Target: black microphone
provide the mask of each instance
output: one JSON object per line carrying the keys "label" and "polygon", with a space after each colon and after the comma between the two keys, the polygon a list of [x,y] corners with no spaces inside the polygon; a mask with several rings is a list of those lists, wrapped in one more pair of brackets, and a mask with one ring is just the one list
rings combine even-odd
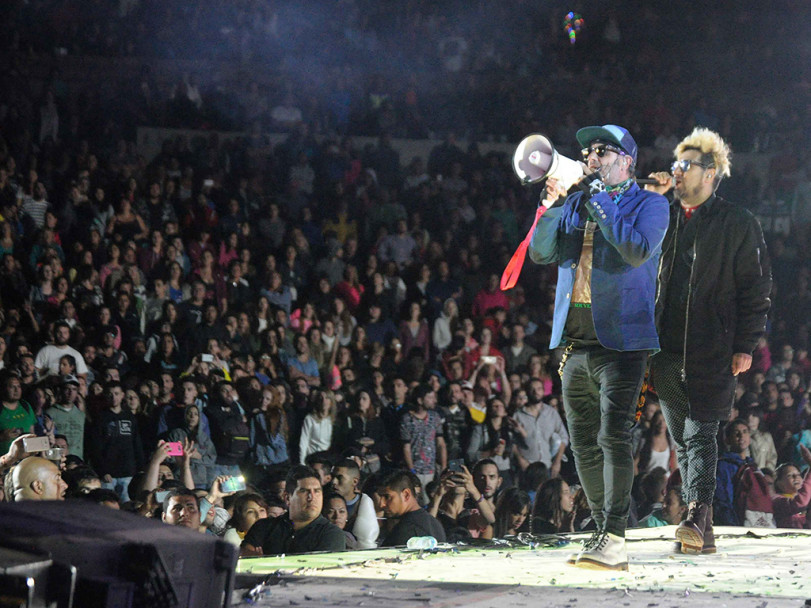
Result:
{"label": "black microphone", "polygon": [[636,179],[637,184],[642,185],[659,185],[658,181],[654,179],[644,178],[640,178],[642,179]]}

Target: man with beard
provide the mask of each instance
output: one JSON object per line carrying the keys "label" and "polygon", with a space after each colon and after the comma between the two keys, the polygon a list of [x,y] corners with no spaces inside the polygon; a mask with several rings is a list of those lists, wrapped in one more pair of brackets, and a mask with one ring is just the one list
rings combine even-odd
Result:
{"label": "man with beard", "polygon": [[65,355],[70,355],[74,357],[76,364],[76,377],[86,377],[88,372],[83,356],[68,344],[71,337],[71,329],[66,320],[60,320],[55,323],[53,330],[53,344],[46,345],[38,351],[35,360],[35,365],[41,378],[50,375],[59,375],[59,369],[60,359]]}
{"label": "man with beard", "polygon": [[687,516],[675,532],[683,553],[715,552],[712,524],[718,453],[716,438],[721,420],[728,420],[734,400],[738,375],[750,369],[753,351],[765,329],[770,303],[771,275],[761,228],[756,218],[747,210],[715,195],[722,178],[730,176],[730,150],[718,133],[698,127],[676,147],[672,173],[653,173],[659,185],[647,187],[662,194],[673,188],[674,196],[670,212],[670,224],[663,245],[656,310],[661,350],[652,360],[652,373],[667,426],[677,446],[678,464],[682,474],[684,498],[689,507]]}
{"label": "man with beard", "polygon": [[[550,208],[539,218],[528,249],[533,262],[557,265],[558,275],[550,349],[565,346],[561,369],[563,399],[576,467],[598,530],[572,561],[579,567],[628,570],[625,540],[634,470],[630,433],[650,353],[660,348],[654,321],[656,270],[668,220],[667,201],[663,196],[641,190],[633,178],[639,149],[629,131],[616,125],[582,127],[576,135],[588,173],[580,182],[578,191],[561,201],[556,195],[543,203]],[[552,193],[558,185],[549,181],[546,188]]]}

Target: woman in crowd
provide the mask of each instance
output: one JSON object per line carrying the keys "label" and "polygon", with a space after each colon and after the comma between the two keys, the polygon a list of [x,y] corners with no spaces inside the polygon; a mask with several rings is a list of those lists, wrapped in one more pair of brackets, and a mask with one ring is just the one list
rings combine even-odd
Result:
{"label": "woman in crowd", "polygon": [[315,390],[312,394],[312,411],[306,415],[302,427],[299,446],[299,453],[300,463],[304,464],[308,455],[316,452],[329,450],[332,444],[333,429],[336,413],[336,405],[334,394],[330,391]]}
{"label": "woman in crowd", "polygon": [[554,534],[574,531],[573,500],[569,486],[561,477],[546,480],[537,491],[533,507],[530,529],[533,534]]}
{"label": "woman in crowd", "polygon": [[353,333],[352,340],[349,346],[351,350],[351,358],[352,360],[361,364],[369,357],[370,344],[366,330],[362,325],[358,325],[354,328]]}
{"label": "woman in crowd", "polygon": [[503,355],[495,346],[493,342],[493,333],[490,327],[485,326],[481,330],[477,346],[467,351],[465,358],[465,367],[466,371],[470,371],[475,370],[479,360],[483,357],[501,357],[503,360]]}
{"label": "woman in crowd", "polygon": [[413,352],[419,353],[424,362],[428,364],[430,353],[430,333],[428,323],[423,317],[422,309],[419,303],[415,301],[408,304],[408,313],[407,318],[400,322],[399,335],[405,357],[409,358]]}
{"label": "woman in crowd", "polygon": [[193,449],[189,461],[193,479],[196,488],[208,488],[214,478],[213,474],[217,456],[216,451],[209,434],[201,425],[201,415],[199,407],[194,404],[185,405],[183,426],[169,431],[166,439],[171,442],[182,442],[187,439],[193,443]]}
{"label": "woman in crowd", "polygon": [[132,205],[132,201],[126,197],[121,197],[117,211],[109,220],[106,229],[107,236],[112,238],[114,242],[123,243],[131,240],[140,241],[146,239],[149,234],[149,230],[142,217],[133,210]]}
{"label": "woman in crowd", "polygon": [[530,357],[529,370],[530,379],[539,379],[543,382],[544,392],[545,396],[551,394],[554,386],[552,376],[548,367],[550,358],[547,352],[546,354],[535,354]]}
{"label": "woman in crowd", "polygon": [[434,321],[433,332],[433,343],[435,348],[440,352],[445,350],[450,344],[453,336],[459,328],[459,314],[458,305],[454,298],[449,298],[444,301],[442,312],[439,317]]}
{"label": "woman in crowd", "polygon": [[281,398],[275,386],[267,386],[262,389],[262,398],[259,410],[252,415],[250,421],[250,451],[252,463],[263,466],[287,463],[289,459],[287,448],[288,434],[288,422]]}
{"label": "woman in crowd", "polygon": [[499,395],[503,396],[504,402],[507,403],[511,400],[512,390],[505,371],[505,362],[502,356],[491,356],[492,359],[487,357],[479,359],[469,380],[474,387],[482,390],[488,399],[494,396]]}
{"label": "woman in crowd", "polygon": [[225,285],[222,273],[216,265],[213,251],[209,249],[204,249],[201,254],[199,265],[193,272],[193,276],[203,282],[206,288],[206,299],[216,302],[222,314],[227,310],[227,297]]}
{"label": "woman in crowd", "polygon": [[169,265],[168,288],[168,295],[170,300],[177,304],[190,298],[191,294],[190,286],[183,279],[183,269],[180,263],[176,261],[171,261]]}
{"label": "woman in crowd", "polygon": [[353,352],[350,346],[339,346],[337,350],[336,359],[335,363],[340,371],[347,368],[354,368],[355,366]]}
{"label": "woman in crowd", "polygon": [[495,513],[494,538],[503,538],[510,535],[516,535],[522,530],[530,512],[531,502],[529,496],[525,491],[512,487],[501,492],[496,503]]}
{"label": "woman in crowd", "polygon": [[307,333],[310,328],[314,326],[320,326],[320,322],[316,315],[314,306],[310,302],[306,302],[303,306],[294,310],[290,315],[289,324],[292,329],[299,333]]}
{"label": "woman in crowd", "polygon": [[773,471],[777,468],[778,456],[772,434],[766,429],[761,429],[761,423],[763,416],[763,412],[761,408],[757,407],[750,407],[746,417],[750,433],[750,445],[749,449],[750,455],[759,469],[767,468]]}
{"label": "woman in crowd", "polygon": [[117,273],[121,271],[121,250],[119,246],[116,242],[111,242],[107,249],[107,261],[101,268],[99,272],[99,280],[101,285],[105,290],[107,287],[107,280],[113,273]]}
{"label": "woman in crowd", "polygon": [[346,550],[355,550],[358,546],[357,539],[346,527],[348,519],[348,511],[346,501],[341,495],[333,491],[325,492],[323,499],[322,515],[334,525],[343,531],[346,537]]}
{"label": "woman in crowd", "polygon": [[265,331],[273,321],[270,309],[270,300],[265,296],[260,296],[256,301],[255,310],[252,315],[256,325],[256,334],[258,335]]}
{"label": "woman in crowd", "polygon": [[234,350],[239,353],[245,355],[255,353],[259,351],[260,345],[259,332],[255,329],[254,325],[251,321],[251,316],[246,312],[239,312],[237,316],[237,333],[234,342]]}
{"label": "woman in crowd", "polygon": [[254,492],[245,492],[237,495],[234,500],[233,505],[233,515],[229,521],[223,538],[234,545],[239,546],[250,528],[256,521],[269,517],[269,509],[268,504],[262,495]]}
{"label": "woman in crowd", "polygon": [[70,280],[64,275],[55,279],[55,287],[50,296],[46,300],[47,307],[55,312],[59,309],[63,301],[69,297],[70,289]]}
{"label": "woman in crowd", "polygon": [[348,346],[352,340],[354,329],[357,325],[357,321],[346,305],[345,300],[341,297],[335,296],[332,302],[332,319],[335,325],[339,341],[341,345]]}
{"label": "woman in crowd", "polygon": [[803,460],[808,467],[804,476],[795,465],[790,463],[785,463],[779,466],[776,472],[775,485],[776,494],[772,499],[776,526],[780,528],[803,528],[808,527],[811,507],[811,451],[803,445],[799,445],[799,449]]}
{"label": "woman in crowd", "polygon": [[379,409],[376,404],[376,400],[371,392],[367,390],[361,390],[350,402],[348,413],[342,428],[342,445],[359,449],[365,460],[366,465],[371,472],[376,472],[380,467],[381,458],[388,454],[390,446],[383,421],[379,416]]}
{"label": "woman in crowd", "polygon": [[349,264],[344,271],[344,279],[334,286],[334,293],[342,299],[351,313],[354,314],[357,310],[364,292],[364,287],[360,282],[357,270],[354,265]]}
{"label": "woman in crowd", "polygon": [[662,468],[670,474],[677,468],[675,445],[671,438],[661,411],[657,410],[651,418],[650,425],[644,434],[635,458],[637,473],[642,474],[648,473],[657,468]]}
{"label": "woman in crowd", "polygon": [[6,254],[13,254],[16,243],[16,238],[11,223],[7,221],[3,221],[0,225],[0,258]]}
{"label": "woman in crowd", "polygon": [[42,264],[37,271],[37,283],[32,286],[30,290],[29,297],[32,307],[39,312],[41,308],[54,292],[54,277],[53,268],[48,264]]}
{"label": "woman in crowd", "polygon": [[217,263],[220,268],[228,268],[231,261],[238,259],[239,254],[238,249],[238,244],[239,238],[237,232],[231,232],[220,242],[218,260],[217,258]]}

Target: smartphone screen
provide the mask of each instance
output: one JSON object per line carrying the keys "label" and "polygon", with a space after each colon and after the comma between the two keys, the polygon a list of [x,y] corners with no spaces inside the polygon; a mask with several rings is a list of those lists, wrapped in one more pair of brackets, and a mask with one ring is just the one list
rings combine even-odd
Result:
{"label": "smartphone screen", "polygon": [[48,437],[32,437],[23,439],[23,445],[24,451],[29,453],[46,451],[50,449],[50,443]]}
{"label": "smartphone screen", "polygon": [[462,467],[463,461],[460,459],[454,459],[449,461],[448,466],[448,471],[458,472],[462,472]]}

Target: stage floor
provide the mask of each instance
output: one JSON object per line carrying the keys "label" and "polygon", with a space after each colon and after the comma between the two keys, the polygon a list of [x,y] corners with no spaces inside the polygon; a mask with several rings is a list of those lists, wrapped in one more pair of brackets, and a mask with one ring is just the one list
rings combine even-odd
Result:
{"label": "stage floor", "polygon": [[651,607],[691,606],[779,608],[811,605],[811,531],[732,528],[717,528],[719,553],[712,555],[691,556],[673,553],[673,527],[628,531],[629,572],[587,570],[566,565],[566,559],[583,536],[571,535],[572,545],[549,548],[468,548],[423,554],[392,549],[329,554],[241,559],[237,571],[243,587],[249,579],[273,574],[273,584],[255,605],[342,606],[449,606],[482,607],[543,606],[578,607],[602,601],[610,606]]}

